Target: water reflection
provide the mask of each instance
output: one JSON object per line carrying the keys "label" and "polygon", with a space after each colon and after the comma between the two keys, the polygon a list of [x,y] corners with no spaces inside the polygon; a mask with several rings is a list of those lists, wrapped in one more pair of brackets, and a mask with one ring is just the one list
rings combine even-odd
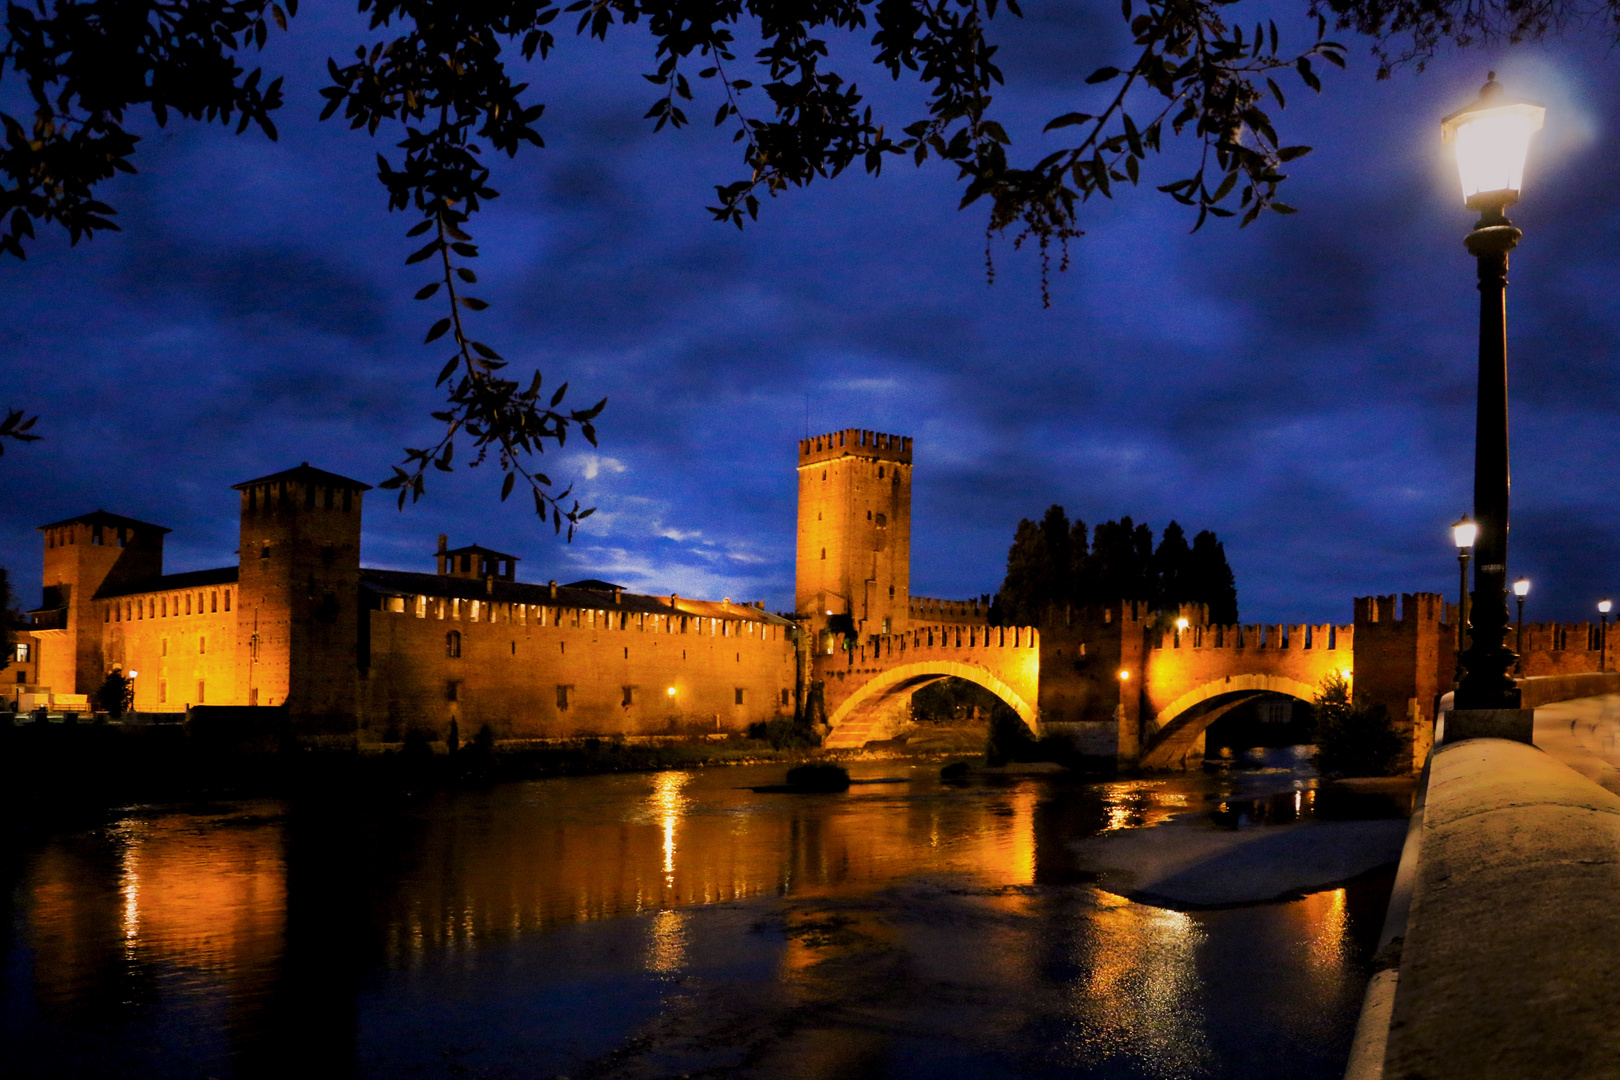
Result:
{"label": "water reflection", "polygon": [[[924,766],[906,784],[869,786],[836,796],[755,795],[762,770],[723,770],[557,780],[437,796],[418,803],[239,804],[211,810],[130,812],[103,829],[46,836],[6,857],[7,889],[17,907],[0,956],[0,1037],[25,1063],[20,1075],[392,1075],[476,1042],[498,1067],[536,1073],[679,1074],[705,1053],[762,1061],[779,1050],[736,1041],[776,1038],[816,1015],[821,1036],[792,1036],[820,1061],[862,1061],[884,1075],[901,1049],[986,1074],[1038,1075],[1041,1068],[1162,1077],[1223,1075],[1242,1029],[1223,1014],[1231,993],[1288,1016],[1277,1037],[1297,1053],[1300,1030],[1312,1032],[1325,1063],[1349,1037],[1367,937],[1381,902],[1338,889],[1237,919],[1225,913],[1190,915],[1138,905],[1100,891],[1078,876],[1069,842],[1100,831],[1168,824],[1222,805],[1246,827],[1309,811],[1314,790],[1294,787],[1250,798],[1222,777],[1078,784],[1035,780],[946,787]],[[1275,973],[1233,984],[1231,972],[1264,960],[1289,970],[1287,1007],[1267,1003]]]}

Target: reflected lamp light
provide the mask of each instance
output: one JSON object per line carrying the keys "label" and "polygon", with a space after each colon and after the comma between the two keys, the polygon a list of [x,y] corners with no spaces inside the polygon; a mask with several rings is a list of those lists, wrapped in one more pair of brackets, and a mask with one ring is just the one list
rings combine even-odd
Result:
{"label": "reflected lamp light", "polygon": [[1492,71],[1475,102],[1442,119],[1442,143],[1453,146],[1466,207],[1477,210],[1500,210],[1518,201],[1531,136],[1543,126],[1545,109],[1531,103],[1510,101]]}
{"label": "reflected lamp light", "polygon": [[1465,515],[1459,521],[1452,526],[1453,540],[1459,550],[1465,550],[1470,548],[1474,545],[1478,532],[1478,525]]}
{"label": "reflected lamp light", "polygon": [[1526,578],[1521,578],[1515,581],[1512,588],[1515,595],[1522,600],[1528,595],[1532,583]]}

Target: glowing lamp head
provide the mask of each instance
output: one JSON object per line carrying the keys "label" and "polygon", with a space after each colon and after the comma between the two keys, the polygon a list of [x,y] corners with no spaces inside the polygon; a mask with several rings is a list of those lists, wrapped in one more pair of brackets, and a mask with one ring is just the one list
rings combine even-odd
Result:
{"label": "glowing lamp head", "polygon": [[1465,516],[1452,526],[1453,539],[1459,550],[1465,550],[1470,548],[1474,545],[1478,532],[1478,525]]}
{"label": "glowing lamp head", "polygon": [[134,680],[138,675],[138,671],[134,670],[130,670],[128,673],[128,678]]}
{"label": "glowing lamp head", "polygon": [[672,686],[667,688],[666,693],[669,696],[673,697],[676,693],[676,688]]}
{"label": "glowing lamp head", "polygon": [[1353,672],[1351,668],[1345,668],[1340,670],[1339,674],[1341,678],[1347,681],[1352,678]]}
{"label": "glowing lamp head", "polygon": [[1129,671],[1125,669],[1121,669],[1118,673],[1118,678],[1122,681],[1128,681],[1130,677]]}
{"label": "glowing lamp head", "polygon": [[1518,201],[1531,135],[1543,126],[1545,109],[1532,104],[1508,100],[1492,71],[1474,103],[1442,119],[1442,143],[1454,146],[1466,207],[1477,210],[1502,209]]}
{"label": "glowing lamp head", "polygon": [[1178,618],[1175,623],[1177,631],[1185,631],[1189,625],[1189,620],[1185,618]]}
{"label": "glowing lamp head", "polygon": [[1600,613],[1606,615],[1612,611],[1612,602],[1608,600],[1603,601],[1599,602],[1597,606]]}
{"label": "glowing lamp head", "polygon": [[1531,584],[1528,578],[1520,578],[1513,583],[1513,591],[1515,595],[1521,599],[1527,596],[1530,591]]}

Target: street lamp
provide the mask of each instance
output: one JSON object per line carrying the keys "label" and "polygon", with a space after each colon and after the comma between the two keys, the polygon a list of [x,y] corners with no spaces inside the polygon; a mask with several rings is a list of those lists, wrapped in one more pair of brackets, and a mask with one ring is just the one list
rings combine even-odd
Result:
{"label": "street lamp", "polygon": [[1472,547],[1477,537],[1478,526],[1465,514],[1451,528],[1454,542],[1458,549],[1460,576],[1456,657],[1454,676],[1454,690],[1459,685],[1462,676],[1466,628],[1468,624],[1468,604],[1467,569]]}
{"label": "street lamp", "polygon": [[1608,600],[1603,600],[1597,605],[1601,616],[1600,657],[1600,672],[1606,671],[1606,636],[1607,618],[1612,608],[1612,603]]}
{"label": "street lamp", "polygon": [[1442,142],[1454,146],[1466,206],[1482,214],[1464,244],[1477,261],[1478,288],[1481,296],[1474,489],[1474,514],[1479,525],[1472,625],[1456,697],[1458,710],[1519,709],[1521,695],[1509,673],[1517,658],[1505,646],[1509,471],[1505,314],[1505,293],[1508,256],[1523,234],[1508,221],[1504,209],[1518,201],[1531,135],[1542,126],[1545,110],[1537,105],[1509,101],[1491,72],[1475,103],[1442,119]]}
{"label": "street lamp", "polygon": [[1522,672],[1523,646],[1523,613],[1525,600],[1530,590],[1531,584],[1528,578],[1521,578],[1515,581],[1512,588],[1517,600],[1518,609],[1516,651],[1519,658],[1516,667],[1516,672]]}

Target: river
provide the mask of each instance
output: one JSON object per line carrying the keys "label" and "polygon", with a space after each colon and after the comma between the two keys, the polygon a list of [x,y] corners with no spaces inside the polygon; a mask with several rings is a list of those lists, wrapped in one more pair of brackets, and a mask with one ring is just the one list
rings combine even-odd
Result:
{"label": "river", "polygon": [[1393,870],[1286,901],[1190,910],[1139,903],[1106,889],[1079,857],[1077,841],[1121,830],[1266,830],[1325,805],[1299,751],[1253,752],[1249,766],[1172,778],[1105,781],[1016,776],[941,782],[937,764],[868,761],[851,767],[856,778],[901,777],[836,795],[757,794],[748,787],[781,779],[780,765],[555,779],[444,793],[132,807],[54,829],[11,829],[0,852],[0,1059],[9,1078],[400,1077],[889,1077],[1324,1078],[1341,1076]]}

